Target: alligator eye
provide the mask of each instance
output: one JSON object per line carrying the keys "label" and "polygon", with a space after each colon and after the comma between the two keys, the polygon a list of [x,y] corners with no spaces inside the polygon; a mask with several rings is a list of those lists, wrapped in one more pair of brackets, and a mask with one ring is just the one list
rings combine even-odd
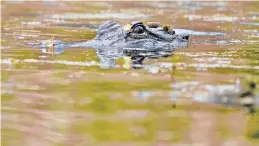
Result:
{"label": "alligator eye", "polygon": [[144,28],[140,26],[138,26],[132,30],[134,31],[132,32],[140,34],[144,33]]}

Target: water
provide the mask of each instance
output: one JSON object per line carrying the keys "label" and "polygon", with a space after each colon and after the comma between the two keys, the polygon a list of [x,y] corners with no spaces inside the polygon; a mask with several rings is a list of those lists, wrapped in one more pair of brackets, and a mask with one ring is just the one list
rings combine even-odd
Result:
{"label": "water", "polygon": [[[53,145],[133,145],[170,144],[174,143],[190,145],[194,143],[208,145],[226,145],[237,142],[243,145],[258,144],[258,140],[252,139],[249,135],[255,135],[259,128],[255,121],[259,118],[250,119],[237,104],[235,99],[229,103],[226,97],[237,97],[239,90],[246,90],[248,82],[253,81],[259,84],[259,42],[258,38],[259,8],[258,2],[138,2],[48,2],[2,2],[1,33],[1,57],[2,141],[3,145]],[[134,20],[149,21],[157,21],[163,24],[170,24],[178,34],[189,34],[191,41],[187,48],[174,50],[150,51],[133,48],[105,48],[93,49],[84,47],[70,48],[37,48],[31,46],[45,40],[59,40],[65,42],[84,42],[93,38],[100,23],[106,20],[113,20],[121,24]],[[259,91],[257,87],[255,92],[257,105]],[[171,107],[176,102],[176,108]],[[204,138],[204,132],[208,137]]]}

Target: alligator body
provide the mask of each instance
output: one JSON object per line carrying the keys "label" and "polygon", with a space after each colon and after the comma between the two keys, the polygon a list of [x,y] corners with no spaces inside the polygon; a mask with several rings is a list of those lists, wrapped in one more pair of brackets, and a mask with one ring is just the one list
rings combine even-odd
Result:
{"label": "alligator body", "polygon": [[44,48],[52,46],[55,48],[66,48],[79,47],[102,48],[116,47],[123,48],[141,48],[150,50],[173,49],[179,48],[183,48],[188,46],[189,36],[185,34],[186,35],[176,35],[173,30],[167,27],[164,28],[159,26],[151,26],[145,25],[140,22],[133,22],[123,26],[113,21],[106,21],[100,25],[97,31],[97,34],[95,38],[86,42],[76,43],[65,43],[59,40],[45,41],[41,42],[40,46],[36,46],[39,47]]}

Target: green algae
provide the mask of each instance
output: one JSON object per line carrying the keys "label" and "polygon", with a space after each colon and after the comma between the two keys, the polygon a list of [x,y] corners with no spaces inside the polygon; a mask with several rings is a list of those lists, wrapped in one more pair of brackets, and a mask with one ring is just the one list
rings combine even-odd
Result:
{"label": "green algae", "polygon": [[15,98],[14,95],[10,94],[1,94],[1,101],[4,103],[9,101]]}
{"label": "green algae", "polygon": [[170,139],[170,141],[175,142],[179,142],[183,140],[183,138],[190,127],[192,122],[190,118],[188,117],[180,116],[182,117],[178,116],[175,116],[177,117],[172,117],[168,119],[166,119],[164,123],[166,125],[163,125],[165,129],[172,133],[172,139]]}
{"label": "green algae", "polygon": [[119,122],[111,122],[103,120],[97,120],[92,123],[93,124],[85,125],[79,125],[77,129],[75,126],[75,129],[80,133],[84,133],[91,134],[93,137],[97,142],[106,141],[128,141],[132,139],[132,134],[128,131],[128,127],[127,124],[117,121]]}
{"label": "green algae", "polygon": [[247,126],[246,129],[246,134],[245,132],[246,137],[254,143],[259,143],[259,123],[258,125],[259,121],[259,116],[258,107],[256,110],[257,112],[253,114],[248,116]]}
{"label": "green algae", "polygon": [[70,4],[74,7],[76,7],[76,11],[79,12],[83,13],[83,12],[87,13],[85,12],[92,12],[96,13],[101,11],[106,9],[104,8],[106,7],[100,6],[95,6],[90,3],[84,3],[80,4],[76,3],[72,3]]}
{"label": "green algae", "polygon": [[15,145],[19,143],[21,138],[22,138],[22,134],[16,129],[12,128],[1,128],[1,133],[2,131],[1,137],[2,135],[1,145],[4,146]]}
{"label": "green algae", "polygon": [[193,103],[195,104],[188,104],[184,105],[186,104],[181,104],[177,105],[177,108],[176,106],[175,110],[179,110],[194,111],[209,111],[213,113],[222,114],[227,114],[237,112],[241,110],[237,107],[227,107],[219,105],[218,106],[216,105],[213,106],[213,105],[200,104],[196,103],[197,104]]}
{"label": "green algae", "polygon": [[69,61],[84,61],[82,62],[87,61],[99,61],[99,59],[96,55],[96,51],[91,49],[68,49],[70,48],[66,49],[64,54],[56,55],[52,57],[53,59],[58,60],[67,60],[69,57]]}
{"label": "green algae", "polygon": [[9,78],[10,74],[10,72],[1,70],[1,83],[7,82]]}
{"label": "green algae", "polygon": [[169,135],[173,135],[170,139],[166,139],[172,142],[176,142],[182,140],[185,133],[188,128],[189,122],[187,118],[183,117],[173,117],[162,122],[159,118],[148,118],[135,120],[131,122],[127,122],[115,119],[111,121],[109,121],[102,119],[95,120],[89,123],[85,123],[77,124],[73,129],[77,132],[83,134],[88,134],[92,135],[94,139],[98,142],[109,141],[155,141],[157,138],[157,132],[167,130]]}
{"label": "green algae", "polygon": [[74,31],[76,30],[69,28],[44,28],[38,27],[40,28],[34,28],[34,29],[42,32],[46,34],[52,34],[65,35],[67,37],[71,37],[79,39],[92,39],[96,34],[96,32],[94,31],[92,31],[88,29],[82,29]]}
{"label": "green algae", "polygon": [[35,49],[35,50],[24,48],[21,48],[17,49],[9,49],[3,50],[1,51],[2,55],[2,59],[9,58],[11,57],[6,57],[3,55],[8,54],[13,54],[11,55],[15,56],[10,58],[21,60],[30,58],[31,59],[38,59],[41,54],[41,52],[40,51]]}
{"label": "green algae", "polygon": [[169,90],[170,88],[168,83],[170,82],[166,81],[154,81],[150,80],[152,81],[139,82],[135,82],[119,81],[114,81],[116,82],[110,81],[100,81],[88,82],[84,82],[78,83],[78,90],[83,92],[79,94],[82,95],[88,91],[96,92],[99,91],[103,91],[103,92],[107,91],[111,92],[112,91],[118,91],[118,88],[121,92],[125,91],[142,90],[155,90],[159,85],[160,89],[160,90],[167,89]]}

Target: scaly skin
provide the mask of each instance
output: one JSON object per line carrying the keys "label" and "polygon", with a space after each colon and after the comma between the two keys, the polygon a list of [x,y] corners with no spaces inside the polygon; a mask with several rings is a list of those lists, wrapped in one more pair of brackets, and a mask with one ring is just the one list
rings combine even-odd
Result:
{"label": "scaly skin", "polygon": [[41,44],[33,45],[41,48],[51,47],[50,45],[55,48],[66,48],[79,47],[102,48],[110,47],[129,48],[141,48],[151,50],[172,49],[183,48],[188,46],[189,36],[185,35],[178,35],[170,33],[161,27],[155,28],[150,28],[147,26],[145,26],[145,30],[142,34],[134,33],[129,34],[130,37],[126,37],[127,33],[120,24],[113,21],[106,21],[99,26],[96,37],[90,41],[78,43],[65,43],[61,41],[57,40],[42,41]]}

